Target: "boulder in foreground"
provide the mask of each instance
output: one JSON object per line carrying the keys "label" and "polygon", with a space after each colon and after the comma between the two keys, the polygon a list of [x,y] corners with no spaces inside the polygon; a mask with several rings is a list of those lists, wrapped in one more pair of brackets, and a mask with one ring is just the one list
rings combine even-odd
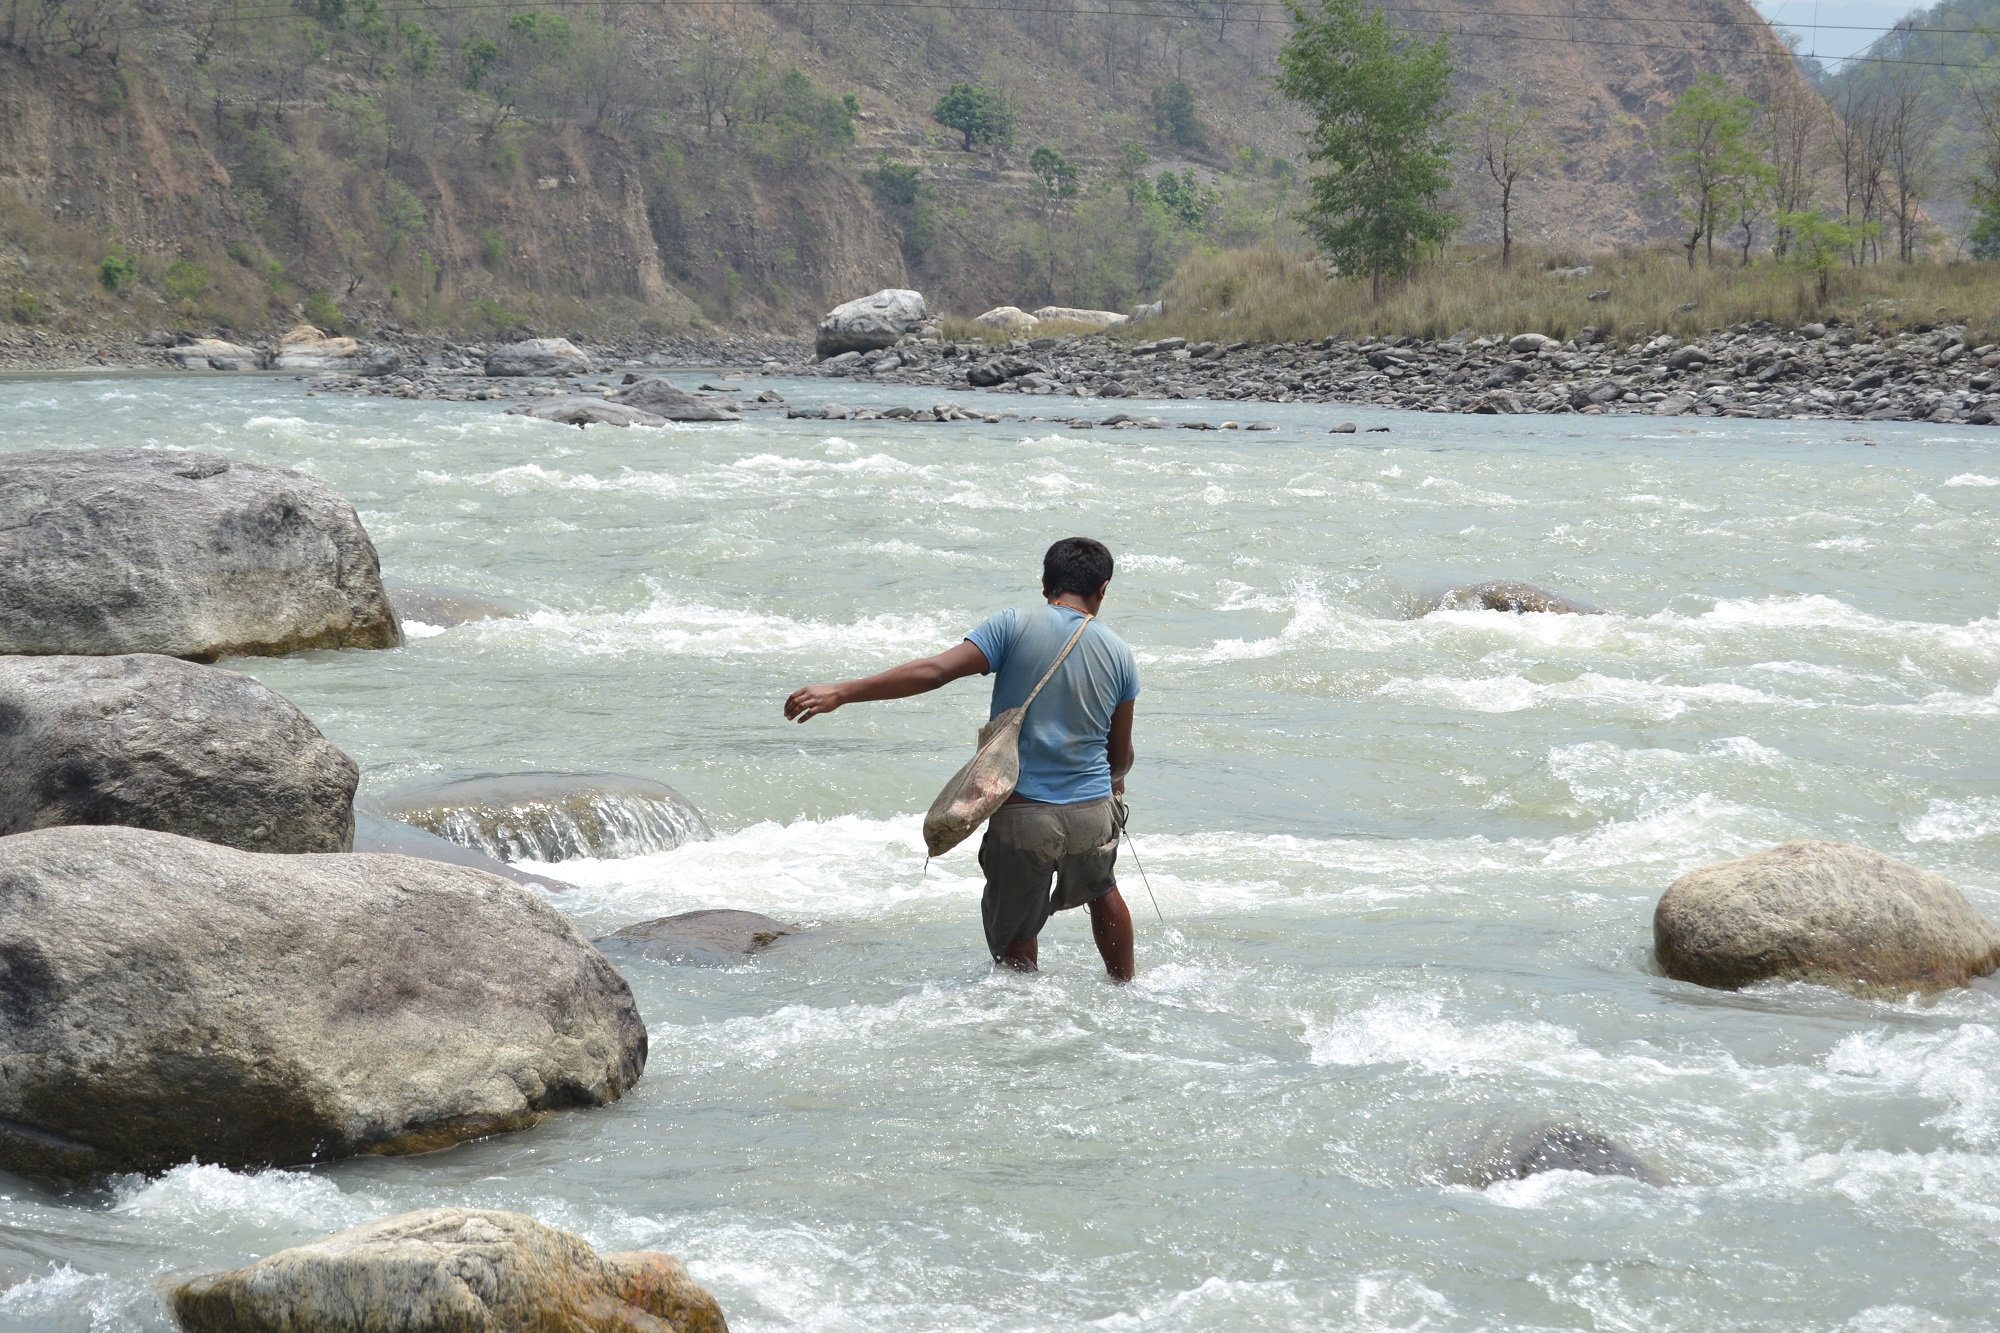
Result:
{"label": "boulder in foreground", "polygon": [[171,1290],[173,1308],[185,1333],[248,1333],[262,1329],[292,1333],[515,1333],[727,1333],[717,1301],[671,1255],[631,1251],[599,1256],[580,1238],[519,1213],[460,1208],[440,1208],[400,1214],[273,1254],[244,1269],[197,1278]]}
{"label": "boulder in foreground", "polygon": [[917,332],[929,316],[922,293],[906,289],[884,289],[871,295],[838,305],[821,318],[816,331],[816,356],[822,360],[849,352],[867,352],[891,346],[906,334]]}
{"label": "boulder in foreground", "polygon": [[1805,981],[1883,998],[1962,987],[2000,967],[2000,930],[1943,878],[1862,847],[1826,841],[1799,841],[1689,872],[1677,879],[1660,899],[1654,918],[1656,956],[1667,976],[1709,987],[1731,990],[1765,980]]}
{"label": "boulder in foreground", "polygon": [[663,851],[713,836],[698,810],[671,786],[649,779],[614,774],[521,773],[479,776],[391,794],[379,803],[389,816],[505,862],[555,862],[578,857],[623,857]]}
{"label": "boulder in foreground", "polygon": [[602,948],[628,951],[674,963],[698,965],[725,965],[763,951],[783,938],[799,933],[798,928],[759,913],[730,909],[709,909],[686,912],[627,926],[595,942]]}
{"label": "boulder in foreground", "polygon": [[194,1160],[239,1169],[428,1150],[533,1123],[550,1111],[615,1101],[642,1073],[647,1035],[626,982],[565,918],[524,888],[474,870],[391,855],[265,856],[137,829],[62,827],[0,838],[0,1080],[0,1168],[43,1179],[76,1181],[116,1172],[155,1172]]}
{"label": "boulder in foreground", "polygon": [[609,397],[614,401],[628,407],[637,408],[669,422],[733,421],[742,420],[738,413],[684,391],[663,376],[648,376],[639,378]]}
{"label": "boulder in foreground", "polygon": [[1511,613],[1577,614],[1591,615],[1602,614],[1597,609],[1567,596],[1536,585],[1517,581],[1501,580],[1453,589],[1434,600],[1422,605],[1417,614],[1421,616],[1436,610],[1487,610]]}
{"label": "boulder in foreground", "polygon": [[157,654],[107,656],[0,656],[0,836],[60,825],[120,825],[182,835],[258,853],[343,852],[351,847],[357,767],[292,704],[251,677]]}
{"label": "boulder in foreground", "polygon": [[562,338],[536,338],[503,345],[488,352],[484,364],[485,375],[493,377],[545,377],[590,373],[593,367],[588,357],[572,343]]}
{"label": "boulder in foreground", "polygon": [[1466,1150],[1447,1172],[1450,1182],[1482,1189],[1503,1181],[1524,1179],[1536,1174],[1564,1170],[1604,1176],[1623,1176],[1656,1186],[1666,1186],[1667,1180],[1649,1164],[1603,1135],[1566,1124],[1544,1122],[1513,1128],[1497,1128]]}
{"label": "boulder in foreground", "polygon": [[241,463],[213,454],[135,449],[38,450],[0,456],[0,653],[89,654],[159,653],[208,661],[224,655],[271,655],[316,648],[389,648],[403,640],[382,584],[377,554],[352,505],[324,483],[296,471]]}

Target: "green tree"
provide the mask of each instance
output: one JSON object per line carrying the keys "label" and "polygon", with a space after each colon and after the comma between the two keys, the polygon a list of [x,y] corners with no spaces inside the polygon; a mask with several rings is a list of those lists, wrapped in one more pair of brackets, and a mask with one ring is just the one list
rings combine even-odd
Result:
{"label": "green tree", "polygon": [[1169,218],[1179,226],[1191,232],[1200,232],[1209,214],[1220,201],[1217,192],[1202,186],[1192,169],[1185,169],[1180,173],[1162,172],[1153,183],[1153,194]]}
{"label": "green tree", "polygon": [[1197,114],[1193,91],[1185,81],[1178,79],[1151,92],[1151,103],[1155,133],[1158,138],[1181,148],[1201,147],[1205,141],[1205,135]]}
{"label": "green tree", "polygon": [[1855,247],[1879,234],[1881,229],[1878,223],[1853,224],[1828,218],[1819,213],[1808,211],[1782,215],[1781,222],[1793,240],[1784,261],[1785,266],[1815,278],[1820,304],[1827,302],[1831,274],[1844,263]]}
{"label": "green tree", "polygon": [[1683,242],[1689,268],[1694,267],[1695,251],[1705,244],[1711,266],[1715,233],[1729,220],[1732,202],[1741,192],[1743,180],[1764,170],[1751,138],[1756,103],[1731,89],[1718,75],[1702,75],[1693,82],[1664,117],[1657,137],[1669,170],[1668,183],[1688,231]]}
{"label": "green tree", "polygon": [[1056,149],[1047,145],[1037,147],[1030,156],[1029,165],[1031,171],[1038,179],[1042,188],[1041,210],[1046,215],[1056,212],[1075,199],[1079,193],[1078,169]]}
{"label": "green tree", "polygon": [[103,258],[98,268],[98,278],[105,291],[115,293],[120,286],[132,280],[136,273],[136,264],[130,256],[120,252],[112,252]]}
{"label": "green tree", "polygon": [[1985,261],[2000,260],[2000,213],[1989,210],[1981,210],[1970,231],[1968,238],[1969,252],[1973,258]]}
{"label": "green tree", "polygon": [[1014,123],[1014,112],[1004,93],[979,85],[960,83],[951,86],[936,105],[932,116],[937,123],[962,133],[964,150],[972,151],[976,145],[1003,146],[1011,141]]}
{"label": "green tree", "polygon": [[1426,43],[1395,34],[1385,16],[1355,0],[1321,0],[1310,10],[1302,0],[1286,0],[1297,25],[1280,53],[1276,87],[1313,116],[1308,159],[1316,168],[1301,221],[1339,272],[1370,272],[1373,298],[1379,303],[1383,274],[1400,275],[1448,239],[1458,220],[1439,203],[1450,182],[1451,146],[1448,137],[1451,62],[1445,36]]}
{"label": "green tree", "polygon": [[1511,85],[1481,93],[1466,119],[1468,138],[1476,163],[1497,187],[1501,224],[1503,270],[1511,265],[1512,225],[1516,189],[1523,181],[1545,172],[1555,159],[1555,146],[1542,127],[1540,110],[1521,103]]}

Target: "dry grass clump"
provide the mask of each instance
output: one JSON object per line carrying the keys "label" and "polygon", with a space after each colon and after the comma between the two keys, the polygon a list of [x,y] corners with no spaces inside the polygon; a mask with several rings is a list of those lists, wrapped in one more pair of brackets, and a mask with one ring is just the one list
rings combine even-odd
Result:
{"label": "dry grass clump", "polygon": [[[1132,330],[1130,336],[1183,336],[1193,340],[1273,342],[1368,335],[1444,338],[1466,328],[1488,336],[1535,332],[1565,339],[1587,325],[1628,337],[1666,332],[1685,337],[1741,322],[1765,319],[1786,327],[1836,319],[1888,329],[1919,323],[1965,323],[1976,341],[1992,341],[2000,326],[2000,263],[1877,264],[1835,272],[1826,303],[1819,302],[1815,278],[1763,260],[1745,269],[1732,262],[1689,269],[1681,250],[1653,249],[1590,257],[1525,254],[1517,247],[1513,268],[1502,271],[1493,252],[1481,247],[1456,250],[1386,288],[1381,305],[1372,304],[1367,281],[1327,279],[1323,264],[1307,254],[1264,247],[1198,254],[1185,261],[1165,289],[1166,313]],[[1556,278],[1549,271],[1586,266],[1590,273]]]}

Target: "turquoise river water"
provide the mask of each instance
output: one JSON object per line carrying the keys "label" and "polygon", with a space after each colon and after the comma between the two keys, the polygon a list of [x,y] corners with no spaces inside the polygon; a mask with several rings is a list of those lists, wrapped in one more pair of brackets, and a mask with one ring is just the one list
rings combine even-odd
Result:
{"label": "turquoise river water", "polygon": [[[1659,977],[1649,961],[1652,905],[1681,870],[1804,835],[1857,841],[1946,875],[2000,917],[2000,436],[1970,428],[1636,418],[1490,418],[1270,406],[1271,434],[770,420],[661,430],[554,427],[477,405],[308,396],[289,378],[12,381],[0,387],[0,449],[145,443],[309,470],[355,501],[393,578],[520,599],[526,618],[413,630],[406,648],[230,663],[288,695],[362,765],[365,791],[481,771],[618,771],[669,780],[703,808],[718,837],[666,853],[553,866],[579,887],[549,896],[590,934],[697,906],[752,908],[820,929],[731,969],[622,959],[652,1036],[646,1077],[620,1104],[430,1156],[240,1174],[200,1164],[69,1195],[0,1177],[0,1330],[167,1329],[159,1285],[400,1210],[443,1203],[521,1209],[606,1247],[670,1250],[717,1294],[735,1330],[1275,1329],[1956,1330],[2000,1328],[2000,986],[1924,1002],[1870,1003],[1808,986],[1710,993]],[[1142,664],[1132,828],[1163,922],[1126,864],[1140,935],[1137,983],[1104,982],[1080,912],[1051,923],[1038,977],[994,973],[982,954],[971,846],[924,868],[918,813],[965,754],[985,707],[983,683],[787,726],[785,693],[946,647],[990,610],[1032,600],[1045,544],[1077,531],[1106,540],[1120,561],[1105,612]],[[1478,1192],[1446,1183],[1441,1164],[1485,1127],[1552,1117],[1608,1134],[1660,1168],[1670,1187],[1559,1172]],[[1406,612],[1416,598],[1496,576],[1541,581],[1604,607],[1599,617]],[[1214,405],[1146,404],[1144,410],[1216,418]],[[1387,433],[1325,434],[1343,416]]]}

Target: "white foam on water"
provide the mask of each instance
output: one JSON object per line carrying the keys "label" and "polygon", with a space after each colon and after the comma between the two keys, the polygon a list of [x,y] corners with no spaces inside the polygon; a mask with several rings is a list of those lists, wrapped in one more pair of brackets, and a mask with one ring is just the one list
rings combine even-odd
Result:
{"label": "white foam on water", "polygon": [[1969,1022],[1943,1032],[1876,1030],[1854,1033],[1842,1039],[1826,1057],[1825,1068],[1832,1074],[1871,1080],[1892,1091],[1917,1095],[1938,1109],[1923,1123],[1949,1133],[1968,1149],[1987,1151],[2000,1150],[2000,1029],[1990,1024]]}
{"label": "white foam on water", "polygon": [[1976,473],[1961,473],[1950,478],[1942,484],[1948,487],[1989,487],[2000,486],[2000,479]]}
{"label": "white foam on water", "polygon": [[278,1227],[301,1232],[341,1230],[392,1211],[384,1202],[345,1193],[330,1179],[310,1172],[275,1169],[241,1172],[206,1164],[182,1164],[157,1177],[127,1176],[113,1182],[112,1214],[168,1225],[176,1232],[225,1233],[247,1227]]}
{"label": "white foam on water", "polygon": [[401,623],[406,639],[419,640],[435,637],[446,633],[450,627],[434,625],[410,619],[403,619]]}
{"label": "white foam on water", "polygon": [[1907,840],[1914,843],[1941,841],[1948,842],[1976,841],[2000,834],[2000,797],[1956,799],[1935,798],[1929,802],[1924,813],[1902,821],[1901,830]]}
{"label": "white foam on water", "polygon": [[1681,685],[1608,676],[1588,671],[1569,681],[1541,684],[1516,675],[1467,679],[1438,676],[1391,679],[1377,688],[1376,696],[1490,713],[1516,712],[1558,703],[1602,704],[1637,712],[1655,721],[1669,721],[1696,707],[1712,705],[1807,708],[1823,707],[1821,701],[1782,696],[1732,683]]}
{"label": "white foam on water", "polygon": [[524,618],[484,620],[469,627],[490,640],[502,641],[524,635],[559,639],[564,651],[594,654],[652,653],[713,658],[744,654],[809,654],[823,661],[829,654],[914,655],[939,652],[957,639],[971,620],[953,613],[910,614],[887,613],[840,623],[737,608],[719,608],[662,595],[643,607],[628,611],[565,612],[541,609]]}
{"label": "white foam on water", "polygon": [[841,462],[832,462],[765,453],[737,460],[730,466],[737,470],[782,473],[858,474],[856,473],[935,475],[935,468],[915,465],[889,455],[878,453]]}

